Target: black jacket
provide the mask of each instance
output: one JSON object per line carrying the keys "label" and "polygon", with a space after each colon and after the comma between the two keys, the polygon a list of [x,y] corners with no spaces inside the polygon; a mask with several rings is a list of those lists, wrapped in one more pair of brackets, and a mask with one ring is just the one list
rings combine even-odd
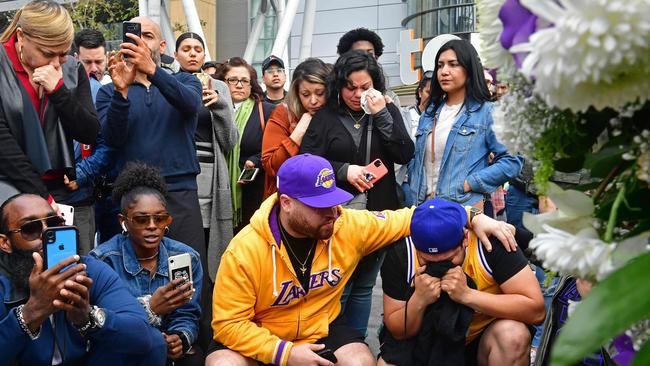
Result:
{"label": "black jacket", "polygon": [[[99,121],[93,105],[88,77],[82,65],[71,58],[63,66],[64,84],[48,96],[48,102],[45,108],[42,131],[36,131],[31,128],[25,129],[25,107],[32,107],[24,102],[30,102],[22,85],[18,79],[3,46],[0,45],[0,132],[0,179],[9,183],[21,192],[37,194],[45,198],[50,194],[41,177],[48,170],[63,170],[74,180],[74,158],[73,139],[86,144],[94,144],[99,128]],[[38,147],[31,141],[35,138],[45,143]]]}
{"label": "black jacket", "polygon": [[[388,103],[387,108],[393,121],[392,133],[389,139],[385,139],[375,126],[373,128],[369,162],[380,158],[388,170],[388,174],[374,184],[373,188],[368,191],[367,209],[372,210],[397,209],[399,206],[394,168],[394,163],[405,164],[412,159],[414,152],[414,145],[404,125],[399,109],[394,104]],[[367,131],[364,126],[359,148],[357,148],[351,135],[340,120],[338,112],[326,106],[315,114],[303,139],[300,149],[300,153],[309,153],[321,156],[330,161],[336,174],[346,163],[354,165],[364,166],[367,142]],[[359,194],[358,190],[337,174],[337,187],[345,190],[354,195]]]}

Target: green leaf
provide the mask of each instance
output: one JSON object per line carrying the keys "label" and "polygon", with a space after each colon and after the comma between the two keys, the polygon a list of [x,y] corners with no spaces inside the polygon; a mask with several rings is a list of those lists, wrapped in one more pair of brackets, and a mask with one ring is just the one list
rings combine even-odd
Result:
{"label": "green leaf", "polygon": [[648,268],[650,268],[650,252],[634,259],[601,282],[585,297],[561,331],[553,347],[551,357],[551,364],[559,366],[571,365],[578,361],[584,356],[596,350],[610,339],[617,335],[636,322],[650,316],[650,283],[647,279]]}
{"label": "green leaf", "polygon": [[621,158],[622,154],[629,150],[628,146],[617,145],[607,147],[594,154],[587,154],[584,164],[584,168],[590,169],[592,176],[605,178],[615,165],[621,163]]}
{"label": "green leaf", "polygon": [[650,342],[646,342],[642,347],[636,354],[632,361],[632,362],[631,366],[643,366],[650,365]]}

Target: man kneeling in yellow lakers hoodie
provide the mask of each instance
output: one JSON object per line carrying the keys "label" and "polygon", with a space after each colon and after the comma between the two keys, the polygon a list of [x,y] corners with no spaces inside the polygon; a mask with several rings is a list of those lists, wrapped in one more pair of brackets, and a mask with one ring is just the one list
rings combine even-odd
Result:
{"label": "man kneeling in yellow lakers hoodie", "polygon": [[[213,341],[208,351],[207,366],[276,364],[284,366],[335,365],[374,365],[375,361],[362,335],[339,318],[341,294],[356,266],[363,257],[410,234],[409,229],[413,209],[377,212],[343,209],[339,205],[350,200],[352,195],[336,187],[334,172],[329,162],[318,156],[303,154],[288,159],[278,171],[278,194],[268,198],[252,217],[251,222],[233,238],[222,257],[213,292]],[[514,249],[514,227],[481,215],[468,215],[473,229],[483,242],[488,243],[487,236],[493,235]]]}

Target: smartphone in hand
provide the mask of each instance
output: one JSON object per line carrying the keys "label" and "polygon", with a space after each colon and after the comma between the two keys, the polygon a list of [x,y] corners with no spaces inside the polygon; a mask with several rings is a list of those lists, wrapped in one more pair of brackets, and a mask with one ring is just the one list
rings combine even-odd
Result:
{"label": "smartphone in hand", "polygon": [[136,43],[133,39],[129,38],[126,34],[129,33],[133,34],[139,37],[141,37],[141,24],[142,23],[125,21],[124,23],[123,21],[123,30],[122,34],[123,38],[123,43],[129,43],[136,44]]}
{"label": "smartphone in hand", "polygon": [[243,169],[239,177],[239,181],[248,182],[254,181],[259,171],[259,168],[247,168]]}
{"label": "smartphone in hand", "polygon": [[[176,287],[182,286],[185,284],[192,281],[192,270],[191,255],[188,253],[184,253],[169,257],[168,260],[169,280],[172,281],[179,278],[184,278],[184,281]],[[193,290],[191,286],[188,290],[189,291]]]}
{"label": "smartphone in hand", "polygon": [[[73,226],[64,226],[60,227],[48,227],[43,230],[42,238],[44,258],[44,269],[51,268],[61,261],[77,254],[78,254],[78,229]],[[61,272],[68,268],[69,266],[62,269]]]}
{"label": "smartphone in hand", "polygon": [[366,174],[365,178],[366,182],[374,184],[375,183],[386,175],[388,171],[386,167],[380,159],[376,159],[365,167]]}
{"label": "smartphone in hand", "polygon": [[327,348],[321,350],[316,352],[317,355],[335,364],[339,361],[338,360],[331,349]]}

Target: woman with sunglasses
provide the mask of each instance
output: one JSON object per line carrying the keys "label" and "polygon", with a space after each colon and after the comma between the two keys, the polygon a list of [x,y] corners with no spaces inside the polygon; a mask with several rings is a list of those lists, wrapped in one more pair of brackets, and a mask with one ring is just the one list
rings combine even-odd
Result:
{"label": "woman with sunglasses", "polygon": [[264,197],[267,197],[276,192],[276,173],[284,162],[289,158],[297,154],[302,140],[313,116],[326,103],[327,83],[326,79],[331,70],[331,66],[326,64],[321,59],[309,58],[299,64],[294,71],[286,102],[279,105],[270,116],[267,127],[264,132],[262,147],[262,161],[266,175]]}
{"label": "woman with sunglasses", "polygon": [[93,105],[88,77],[82,65],[67,58],[74,36],[72,20],[64,7],[53,1],[32,1],[19,10],[0,38],[0,89],[2,93],[0,100],[0,202],[19,192],[36,194],[46,198],[55,209],[55,202],[64,199],[69,192],[64,182],[66,174],[70,180],[74,180],[75,162],[73,144],[73,139],[85,144],[94,144],[99,128],[99,121]]}
{"label": "woman with sunglasses", "polygon": [[[415,153],[413,160],[409,164],[408,172],[411,197],[412,201],[406,204],[417,205],[434,196],[483,209],[483,201],[502,184],[517,176],[522,166],[522,160],[508,153],[506,147],[497,140],[492,129],[493,122],[491,96],[486,84],[481,63],[476,50],[467,40],[453,40],[444,44],[437,53],[429,97],[426,102],[426,109],[420,120],[416,134]],[[489,161],[490,152],[495,155],[491,165]]]}
{"label": "woman with sunglasses", "polygon": [[[115,270],[133,296],[141,303],[147,313],[150,324],[161,331],[166,341],[168,364],[183,365],[203,365],[203,355],[200,347],[196,344],[201,313],[200,302],[203,274],[199,254],[187,245],[163,236],[173,220],[167,210],[165,197],[166,191],[165,182],[157,169],[141,163],[128,163],[115,181],[112,196],[121,211],[118,218],[124,231],[91,251],[90,255],[106,263]],[[191,256],[192,274],[193,282],[183,283],[185,278],[171,279],[168,272],[168,257],[189,252]]]}
{"label": "woman with sunglasses", "polygon": [[198,196],[206,242],[206,263],[208,271],[208,278],[215,278],[220,255],[232,238],[233,234],[231,195],[228,167],[226,157],[238,141],[238,132],[233,122],[233,105],[228,87],[223,81],[214,79],[206,73],[200,72],[205,60],[204,42],[198,34],[186,31],[177,38],[175,56],[180,65],[180,72],[193,73],[202,80],[204,104],[199,109],[195,139],[198,158],[201,172],[197,177]]}
{"label": "woman with sunglasses", "polygon": [[[262,140],[266,122],[276,105],[263,101],[263,92],[258,82],[256,70],[241,57],[233,57],[225,62],[215,75],[218,79],[226,82],[229,88],[235,112],[235,124],[239,133],[239,141],[233,148],[228,156],[228,164],[232,196],[233,221],[236,233],[248,224],[252,215],[259,207],[263,199],[264,187],[264,170],[261,162]],[[254,179],[239,180],[240,175],[243,169],[258,169]]]}

